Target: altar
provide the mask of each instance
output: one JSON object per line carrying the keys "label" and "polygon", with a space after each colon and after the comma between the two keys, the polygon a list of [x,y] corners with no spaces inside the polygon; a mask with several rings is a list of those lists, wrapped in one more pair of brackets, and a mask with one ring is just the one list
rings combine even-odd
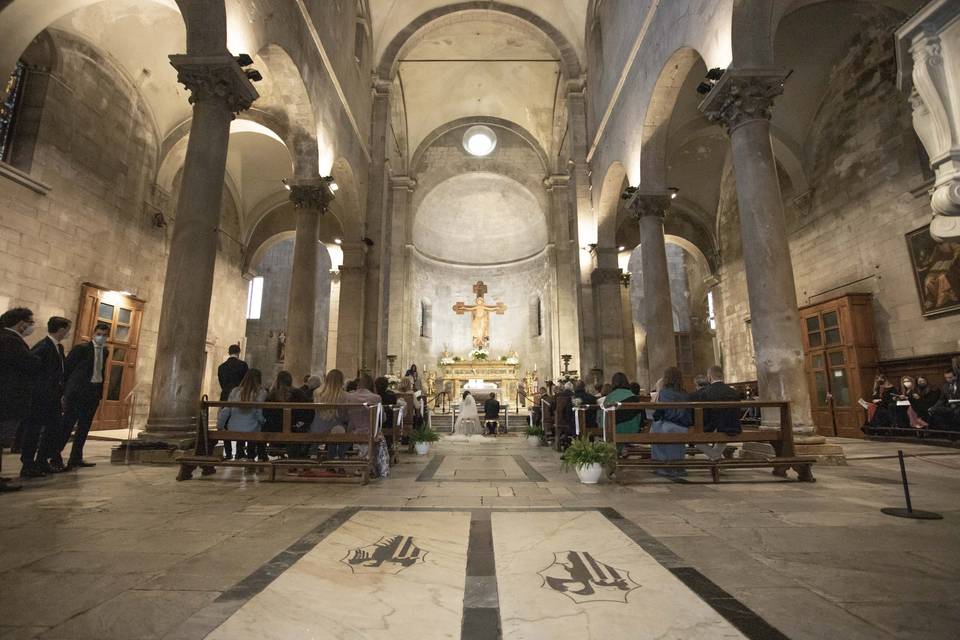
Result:
{"label": "altar", "polygon": [[[516,399],[517,389],[520,382],[519,364],[513,364],[503,361],[473,360],[442,364],[439,365],[440,375],[444,389],[451,393],[452,401],[458,401],[465,388],[482,400],[491,392],[496,393],[500,402],[508,402],[512,407]],[[476,385],[477,380],[494,385],[494,387]],[[471,381],[475,381],[470,388],[466,388]]]}

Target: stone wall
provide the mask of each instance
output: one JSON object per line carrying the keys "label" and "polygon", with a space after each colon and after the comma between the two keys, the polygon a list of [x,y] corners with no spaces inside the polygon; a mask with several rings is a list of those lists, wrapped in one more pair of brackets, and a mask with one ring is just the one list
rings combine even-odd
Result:
{"label": "stone wall", "polygon": [[[929,223],[929,200],[923,188],[925,180],[907,101],[897,91],[895,54],[889,25],[877,25],[858,34],[847,53],[837,63],[804,143],[802,159],[811,191],[790,199],[790,184],[784,184],[789,201],[786,212],[799,305],[813,304],[848,292],[868,292],[874,295],[875,329],[881,358],[897,358],[960,350],[960,315],[923,318],[904,235]],[[746,284],[741,248],[733,177],[729,167],[724,177],[718,214],[722,260],[718,306],[719,331],[730,380],[747,380],[756,378],[749,332]]]}
{"label": "stone wall", "polygon": [[[41,108],[41,120],[29,175],[52,188],[46,196],[0,176],[0,307],[29,306],[43,324],[51,314],[76,319],[82,283],[89,282],[115,291],[128,291],[145,300],[136,376],[141,388],[135,419],[143,421],[152,377],[165,271],[172,226],[157,228],[152,224],[154,211],[144,204],[153,200],[152,185],[156,175],[159,140],[149,109],[135,88],[109,58],[88,43],[61,32],[51,31],[58,50],[59,66],[53,70]],[[221,225],[226,235],[221,236],[208,336],[208,363],[226,357],[227,345],[243,336],[243,307],[247,288],[240,274],[240,248],[225,236],[239,237],[239,223],[234,205],[226,198]],[[172,223],[176,193],[164,205],[165,214]],[[43,329],[37,331],[33,339],[43,338]]]}

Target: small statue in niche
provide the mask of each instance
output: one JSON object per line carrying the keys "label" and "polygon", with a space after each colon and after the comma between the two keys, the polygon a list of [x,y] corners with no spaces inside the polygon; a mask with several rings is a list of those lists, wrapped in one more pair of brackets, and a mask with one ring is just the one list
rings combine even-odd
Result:
{"label": "small statue in niche", "polygon": [[286,336],[285,332],[281,330],[278,332],[277,339],[277,362],[283,363],[285,359]]}

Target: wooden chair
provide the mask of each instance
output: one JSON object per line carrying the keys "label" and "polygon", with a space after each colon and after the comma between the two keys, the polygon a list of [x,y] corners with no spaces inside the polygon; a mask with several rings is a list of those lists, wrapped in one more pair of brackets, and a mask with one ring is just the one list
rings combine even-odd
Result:
{"label": "wooden chair", "polygon": [[[194,453],[179,459],[180,466],[177,481],[190,480],[197,466],[201,468],[203,475],[210,475],[216,472],[216,467],[265,468],[269,470],[271,481],[275,480],[277,468],[326,468],[358,470],[361,483],[365,485],[369,482],[375,459],[376,444],[381,437],[380,428],[381,405],[349,403],[326,404],[314,403],[298,403],[209,401],[205,395],[200,403],[197,421],[197,432]],[[311,459],[295,458],[264,461],[246,460],[225,460],[213,454],[213,444],[218,440],[292,444],[313,444],[329,446],[337,444],[366,445],[366,455],[340,459]],[[294,410],[313,410],[330,408],[363,409],[369,414],[369,430],[365,433],[298,433],[291,430],[292,421],[291,415]],[[235,432],[223,429],[209,429],[210,408],[232,407],[247,409],[278,409],[283,411],[282,432]]]}

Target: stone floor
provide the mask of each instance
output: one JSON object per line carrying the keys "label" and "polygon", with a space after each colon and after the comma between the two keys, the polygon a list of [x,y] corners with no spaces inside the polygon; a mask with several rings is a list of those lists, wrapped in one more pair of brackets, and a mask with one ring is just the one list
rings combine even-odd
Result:
{"label": "stone floor", "polygon": [[[0,638],[112,639],[377,638],[668,638],[915,639],[957,638],[960,620],[960,454],[907,459],[915,507],[943,513],[944,521],[903,520],[882,515],[880,507],[903,505],[895,445],[847,441],[848,467],[815,467],[816,484],[776,481],[765,471],[731,471],[718,486],[694,472],[682,483],[641,475],[634,484],[586,486],[560,470],[556,453],[507,437],[494,444],[441,443],[426,458],[404,455],[388,479],[365,486],[307,481],[273,482],[235,469],[177,484],[171,467],[109,465],[109,442],[88,444],[95,468],[30,482],[20,493],[0,495]],[[954,452],[909,445],[908,452],[941,454]],[[7,474],[17,467],[12,455],[3,460]]]}

